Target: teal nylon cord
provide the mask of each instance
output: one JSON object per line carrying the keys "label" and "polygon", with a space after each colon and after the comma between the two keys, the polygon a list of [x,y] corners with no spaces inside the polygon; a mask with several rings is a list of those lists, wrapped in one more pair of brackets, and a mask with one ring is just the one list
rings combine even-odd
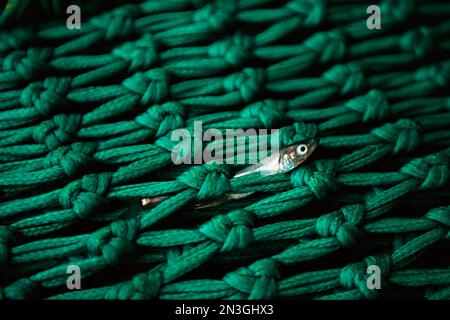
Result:
{"label": "teal nylon cord", "polygon": [[[371,30],[366,27],[368,1],[306,0],[279,1],[259,0],[148,0],[122,4],[93,1],[78,30],[68,30],[58,14],[66,9],[47,1],[31,2],[21,18],[17,10],[0,17],[0,299],[100,299],[288,299],[351,300],[398,298],[407,290],[415,299],[450,300],[450,271],[447,258],[450,235],[450,107],[449,86],[450,64],[450,5],[444,1],[381,0],[382,30]],[[244,164],[173,164],[173,133],[183,128],[193,136],[196,122],[202,121],[203,130],[216,129],[224,135],[227,129],[278,129],[281,148],[315,137],[321,138],[318,148],[307,161],[286,174],[233,177]],[[67,266],[76,264],[82,272],[81,290],[67,289]],[[218,200],[231,193],[253,193],[249,197],[198,210],[195,205]],[[367,288],[367,266],[380,266],[382,290]],[[140,207],[141,198],[162,197],[162,201],[150,207]],[[229,145],[221,139],[202,143],[209,148]],[[43,13],[41,19],[28,19],[26,11]],[[260,146],[258,141],[245,147],[248,158],[252,147]]]}

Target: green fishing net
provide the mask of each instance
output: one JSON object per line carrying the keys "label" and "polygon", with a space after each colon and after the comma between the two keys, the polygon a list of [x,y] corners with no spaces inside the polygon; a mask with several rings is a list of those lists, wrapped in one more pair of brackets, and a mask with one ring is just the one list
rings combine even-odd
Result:
{"label": "green fishing net", "polygon": [[[450,156],[450,3],[446,1],[404,0],[360,1],[316,0],[167,0],[126,1],[9,1],[0,2],[0,209],[0,299],[10,299],[450,299],[450,197],[449,178]],[[281,149],[320,137],[319,145],[307,160],[286,173],[235,176],[250,164],[209,162],[175,163],[174,158],[186,156],[189,147],[178,150],[172,135],[182,129],[193,142],[198,122],[202,124],[201,132],[211,129],[223,134],[227,129],[264,130],[267,138],[276,132]],[[209,139],[202,147],[223,145],[223,139]]]}

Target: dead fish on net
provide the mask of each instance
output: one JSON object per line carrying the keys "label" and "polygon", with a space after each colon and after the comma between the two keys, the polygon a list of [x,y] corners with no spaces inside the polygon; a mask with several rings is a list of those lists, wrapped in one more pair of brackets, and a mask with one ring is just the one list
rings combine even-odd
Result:
{"label": "dead fish on net", "polygon": [[[291,145],[263,159],[257,164],[247,167],[242,170],[237,172],[232,178],[236,178],[244,176],[257,174],[262,175],[268,175],[283,174],[289,172],[308,159],[318,146],[319,142],[319,138],[313,138],[302,142]],[[231,193],[219,200],[204,204],[198,204],[193,207],[196,209],[200,209],[214,207],[228,201],[242,199],[254,193],[255,192],[248,192],[246,193]],[[155,205],[168,198],[168,196],[159,196],[141,199],[141,207],[149,207]]]}

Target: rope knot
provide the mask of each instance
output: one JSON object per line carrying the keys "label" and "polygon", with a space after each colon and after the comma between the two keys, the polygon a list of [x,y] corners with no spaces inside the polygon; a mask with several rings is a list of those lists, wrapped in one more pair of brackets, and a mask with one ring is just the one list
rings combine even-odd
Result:
{"label": "rope knot", "polygon": [[230,174],[228,166],[212,163],[210,164],[206,164],[199,166],[194,166],[187,170],[177,177],[177,181],[178,181],[190,187],[198,190],[197,199],[201,201],[204,200],[220,198],[226,194],[230,188],[229,178]]}
{"label": "rope knot", "polygon": [[140,229],[139,221],[136,219],[130,219],[126,220],[121,220],[115,221],[108,226],[96,231],[89,236],[87,243],[88,252],[94,256],[102,255],[106,262],[111,265],[116,265],[128,255],[134,252],[136,248],[133,243]]}
{"label": "rope knot", "polygon": [[145,72],[140,72],[136,73],[132,76],[124,80],[122,83],[123,86],[133,92],[141,96],[140,104],[144,105],[151,105],[157,103],[159,103],[166,98],[169,94],[170,89],[168,76],[164,70],[158,68]]}
{"label": "rope knot", "polygon": [[290,126],[281,128],[279,132],[280,136],[280,141],[281,145],[286,146],[305,140],[315,137],[317,135],[318,131],[317,125],[310,123],[297,122]]}
{"label": "rope knot", "polygon": [[6,56],[3,61],[3,70],[8,71],[15,71],[24,79],[28,81],[33,81],[40,75],[44,74],[51,69],[47,63],[53,52],[52,48],[31,48],[26,51],[21,50],[19,51],[15,51]]}
{"label": "rope knot", "polygon": [[363,261],[358,263],[350,264],[342,268],[340,275],[340,281],[342,286],[348,289],[358,288],[365,297],[369,299],[373,299],[377,297],[379,290],[375,289],[370,289],[367,285],[367,278],[371,275],[367,273],[367,267],[374,265],[380,267],[382,279],[388,279],[390,272],[392,268],[392,264],[391,257],[386,254],[382,254],[384,255],[366,257]]}
{"label": "rope knot", "polygon": [[450,207],[438,207],[440,208],[435,208],[429,211],[425,216],[429,219],[433,220],[441,224],[447,228],[450,228]]}
{"label": "rope knot", "polygon": [[401,173],[405,174],[418,179],[422,181],[420,188],[421,189],[438,188],[444,186],[448,179],[449,175],[449,171],[448,164],[450,160],[442,153],[438,153],[422,158],[415,159],[403,166],[400,170]]}
{"label": "rope knot", "polygon": [[129,4],[130,5],[125,5],[118,8],[109,12],[103,14],[90,20],[93,25],[105,31],[105,39],[109,41],[120,38],[126,37],[132,34],[134,30],[134,21],[138,16],[140,11],[138,6]]}
{"label": "rope knot", "polygon": [[28,300],[34,298],[38,289],[38,284],[34,281],[28,278],[23,278],[18,280],[6,287],[2,291],[0,287],[0,300],[6,299],[9,300]]}
{"label": "rope knot", "polygon": [[312,193],[319,199],[324,199],[330,191],[331,192],[336,191],[339,187],[339,185],[336,176],[338,169],[338,161],[329,159],[331,160],[318,160],[308,166],[300,167],[291,174],[291,182],[295,187],[308,186]]}
{"label": "rope knot", "polygon": [[96,149],[96,143],[85,143],[77,142],[67,146],[62,146],[48,153],[44,159],[43,164],[46,169],[59,165],[69,177],[74,177],[82,170],[90,165],[95,161],[91,158]]}
{"label": "rope knot", "polygon": [[234,66],[238,66],[250,56],[251,52],[250,50],[254,47],[254,38],[247,35],[237,34],[232,37],[222,40],[218,41],[214,43],[209,47],[208,52],[209,56],[213,57],[217,57],[224,58],[230,65]]}
{"label": "rope knot", "polygon": [[266,78],[266,74],[264,69],[245,68],[242,72],[235,73],[230,75],[225,78],[223,83],[224,89],[228,92],[240,92],[241,97],[244,103],[250,102],[259,92],[263,88]]}
{"label": "rope knot", "polygon": [[251,227],[254,222],[254,218],[253,214],[245,210],[236,210],[224,215],[217,215],[199,227],[199,231],[204,235],[209,238],[222,244],[221,252],[224,252],[239,249],[243,249],[253,242],[253,234]]}
{"label": "rope knot", "polygon": [[184,108],[180,103],[176,102],[168,102],[161,105],[155,105],[151,107],[144,113],[136,117],[135,121],[143,126],[148,128],[156,132],[156,137],[159,137],[174,129],[180,128],[184,126],[184,119],[186,115],[186,112]]}
{"label": "rope knot", "polygon": [[285,118],[285,112],[287,108],[287,103],[283,100],[277,100],[267,99],[262,101],[256,102],[244,108],[240,113],[241,117],[246,118],[258,118],[262,124],[264,128],[270,128],[277,127]]}
{"label": "rope knot", "polygon": [[346,41],[345,36],[341,31],[332,31],[324,32],[320,32],[313,35],[304,41],[304,45],[310,49],[320,57],[319,60],[322,63],[328,63],[338,61],[344,57],[346,53]]}
{"label": "rope knot", "polygon": [[33,129],[33,138],[37,143],[46,144],[49,149],[52,150],[62,145],[70,143],[76,136],[80,127],[82,118],[80,114],[57,114],[51,119],[42,122],[37,126]]}
{"label": "rope knot", "polygon": [[6,30],[8,31],[0,31],[0,52],[4,52],[9,51],[12,49],[16,50],[22,47],[24,44],[29,42],[33,38],[34,34],[32,30],[28,27],[17,27],[17,28]]}
{"label": "rope knot", "polygon": [[397,154],[401,152],[409,152],[416,148],[419,144],[421,140],[420,127],[413,121],[409,119],[401,119],[394,123],[388,123],[378,128],[373,129],[372,133],[382,139],[394,145],[393,153]]}
{"label": "rope knot", "polygon": [[445,88],[448,84],[448,79],[450,71],[450,64],[443,63],[438,65],[422,67],[416,71],[416,81],[429,81],[433,82],[439,86]]}
{"label": "rope knot", "polygon": [[0,226],[0,270],[4,270],[6,267],[9,261],[10,255],[10,247],[12,243],[13,243],[15,239],[14,235],[8,226]]}
{"label": "rope knot", "polygon": [[105,196],[109,188],[111,180],[111,173],[100,173],[98,174],[91,174],[83,176],[81,179],[71,182],[67,186],[63,188],[59,196],[59,201],[63,208],[68,209],[72,209],[76,216],[82,219],[86,219],[99,208],[104,207],[109,203],[104,196]]}
{"label": "rope knot", "polygon": [[157,297],[161,287],[162,283],[162,274],[158,271],[150,271],[150,272],[138,274],[132,278],[132,280],[117,284],[109,288],[105,296],[105,300],[134,300],[153,299]]}
{"label": "rope knot", "polygon": [[26,107],[34,107],[40,114],[45,116],[53,113],[56,106],[67,105],[68,101],[66,100],[65,95],[70,86],[70,78],[66,77],[62,78],[51,77],[44,80],[44,82],[35,82],[28,85],[22,92],[20,98],[21,104]]}
{"label": "rope knot", "polygon": [[376,89],[372,89],[366,94],[355,98],[348,101],[345,105],[348,108],[361,114],[362,114],[362,120],[365,122],[377,120],[380,120],[386,117],[391,111],[385,95],[382,91]]}
{"label": "rope knot", "polygon": [[296,0],[289,2],[285,7],[289,9],[296,15],[294,16],[300,15],[303,21],[303,25],[309,27],[313,27],[317,26],[321,24],[323,20],[326,8],[324,0]]}
{"label": "rope knot", "polygon": [[276,260],[268,258],[268,259],[259,260],[248,267],[242,267],[233,272],[227,274],[223,279],[228,285],[245,294],[248,295],[248,299],[253,299],[257,300],[262,299],[270,299],[277,296],[278,288],[277,280],[280,278],[279,264]]}
{"label": "rope knot", "polygon": [[157,48],[155,40],[153,36],[149,34],[145,34],[143,37],[136,41],[132,42],[128,42],[119,47],[115,48],[111,53],[122,59],[130,62],[129,71],[138,70],[144,70],[148,69],[153,66],[158,59],[158,55]]}
{"label": "rope knot", "polygon": [[415,6],[416,5],[414,0],[385,0],[380,4],[380,9],[383,15],[389,16],[397,22],[402,23],[406,21],[411,17],[414,12]]}
{"label": "rope knot", "polygon": [[431,33],[429,29],[425,27],[421,27],[419,28],[408,32],[400,39],[400,47],[405,51],[414,53],[417,57],[424,57],[427,53],[431,51],[434,43]]}
{"label": "rope knot", "polygon": [[341,211],[331,213],[319,217],[316,223],[316,229],[318,234],[323,237],[335,236],[344,247],[350,247],[354,245],[362,234],[362,232],[359,227],[364,220],[365,216],[365,209],[363,205],[359,204],[349,205],[342,208]]}
{"label": "rope knot", "polygon": [[323,74],[323,78],[327,80],[340,88],[340,95],[354,95],[363,90],[366,86],[366,80],[364,76],[360,67],[354,64],[348,64],[344,65],[340,64],[333,67],[327,71]]}
{"label": "rope knot", "polygon": [[228,26],[232,24],[234,20],[234,14],[236,7],[234,1],[228,1],[220,4],[221,5],[208,4],[201,8],[196,11],[193,15],[193,21],[196,23],[202,23],[206,22],[214,31],[219,32],[223,30]]}

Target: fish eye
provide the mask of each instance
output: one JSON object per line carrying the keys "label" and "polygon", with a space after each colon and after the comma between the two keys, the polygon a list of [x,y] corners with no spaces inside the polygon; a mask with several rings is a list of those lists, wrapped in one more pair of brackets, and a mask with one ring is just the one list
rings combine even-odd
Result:
{"label": "fish eye", "polygon": [[308,149],[308,147],[306,145],[302,144],[298,146],[296,150],[297,154],[301,155],[305,155],[307,153]]}

